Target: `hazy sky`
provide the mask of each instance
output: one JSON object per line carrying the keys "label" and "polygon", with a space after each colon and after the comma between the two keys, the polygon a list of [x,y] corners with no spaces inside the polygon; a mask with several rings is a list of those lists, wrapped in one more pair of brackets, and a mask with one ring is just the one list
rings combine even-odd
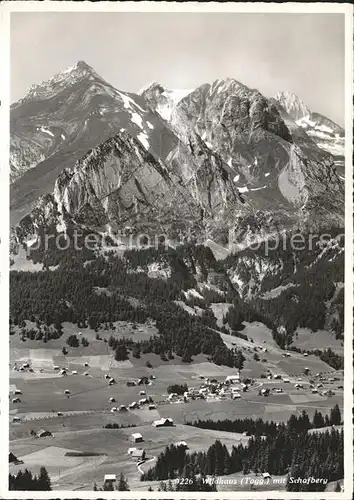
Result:
{"label": "hazy sky", "polygon": [[251,14],[229,13],[225,14],[161,13],[13,13],[11,17],[11,100],[16,100],[23,96],[31,84],[40,82],[80,60],[87,62],[105,79],[119,89],[135,92],[151,81],[157,81],[170,88],[194,88],[200,84],[220,78],[232,77],[250,87],[257,88],[268,97],[280,90],[289,90],[299,95],[310,108],[325,115],[340,124],[344,125],[344,14]]}

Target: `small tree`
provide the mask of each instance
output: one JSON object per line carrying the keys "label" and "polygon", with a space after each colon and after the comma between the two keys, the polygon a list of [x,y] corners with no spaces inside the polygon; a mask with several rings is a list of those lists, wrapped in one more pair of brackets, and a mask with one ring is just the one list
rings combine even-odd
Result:
{"label": "small tree", "polygon": [[66,346],[63,346],[62,351],[63,355],[67,355],[68,354],[68,350],[64,347]]}
{"label": "small tree", "polygon": [[126,346],[123,344],[119,345],[118,345],[116,350],[115,353],[115,360],[118,361],[123,361],[128,359],[128,354]]}
{"label": "small tree", "polygon": [[88,338],[82,337],[81,342],[83,346],[83,347],[87,347],[89,345],[89,341],[86,339]]}
{"label": "small tree", "polygon": [[182,358],[182,362],[187,363],[188,363],[192,362],[192,358],[190,354],[187,349],[183,352]]}
{"label": "small tree", "polygon": [[121,472],[118,484],[117,490],[120,491],[129,491],[129,487],[127,482],[124,476],[123,472]]}
{"label": "small tree", "polygon": [[331,425],[340,425],[341,423],[341,413],[338,404],[336,404],[332,410],[331,410],[329,419]]}
{"label": "small tree", "polygon": [[40,467],[40,472],[38,478],[38,490],[43,491],[51,491],[51,481],[47,471],[45,467]]}
{"label": "small tree", "polygon": [[79,341],[76,335],[71,335],[67,338],[66,343],[71,347],[79,347]]}

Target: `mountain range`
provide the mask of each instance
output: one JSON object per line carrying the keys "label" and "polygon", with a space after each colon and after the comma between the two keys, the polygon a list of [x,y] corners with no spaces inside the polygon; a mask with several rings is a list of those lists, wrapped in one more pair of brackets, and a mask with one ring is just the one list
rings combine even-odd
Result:
{"label": "mountain range", "polygon": [[103,233],[112,234],[113,228],[162,231],[173,239],[180,235],[192,234],[199,242],[206,238],[223,246],[231,234],[236,236],[240,244],[247,246],[250,236],[263,239],[273,234],[296,229],[311,230],[323,227],[342,227],[344,218],[344,131],[332,121],[312,111],[296,96],[288,92],[280,92],[270,99],[231,78],[204,84],[193,90],[170,90],[155,82],[136,94],[118,90],[102,78],[84,61],[78,63],[45,82],[31,87],[25,97],[12,105],[10,118],[11,220],[14,236],[22,241],[33,238],[39,227],[56,227],[57,232],[64,231],[68,224],[89,226]]}
{"label": "mountain range", "polygon": [[[313,343],[327,363],[338,369],[344,364],[341,356],[330,351],[323,353],[323,337],[342,352],[344,322],[344,131],[331,120],[311,110],[294,94],[285,91],[269,98],[231,78],[204,84],[194,89],[167,89],[155,81],[137,93],[118,90],[103,79],[87,63],[79,62],[74,66],[31,88],[24,98],[12,105],[11,112],[11,316],[16,325],[35,317],[49,325],[66,322],[98,328],[112,321],[145,321],[148,317],[157,322],[161,342],[177,353],[217,353],[211,358],[216,364],[238,365],[219,334],[231,331],[238,339],[235,344],[248,356],[242,344],[244,322],[256,322],[270,329],[274,340],[281,349],[294,344],[299,334],[311,337],[313,332],[318,332]],[[48,248],[42,246],[43,236],[71,236],[76,228],[82,237],[93,234],[99,238],[92,246],[58,248],[50,238]],[[170,244],[136,250],[135,237],[142,234],[152,237],[166,235]],[[133,247],[113,244],[119,232],[124,244],[132,237]],[[299,246],[290,242],[293,236],[302,236],[305,242]]]}

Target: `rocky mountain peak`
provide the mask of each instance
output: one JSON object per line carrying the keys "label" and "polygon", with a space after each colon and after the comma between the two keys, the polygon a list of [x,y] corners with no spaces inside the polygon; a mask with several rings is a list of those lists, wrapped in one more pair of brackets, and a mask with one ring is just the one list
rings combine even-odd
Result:
{"label": "rocky mountain peak", "polygon": [[287,91],[281,91],[276,94],[275,98],[285,110],[292,119],[297,120],[311,115],[311,111],[299,97],[295,94],[291,92]]}
{"label": "rocky mountain peak", "polygon": [[37,84],[32,85],[24,97],[19,102],[14,104],[13,107],[24,102],[31,100],[35,100],[37,101],[49,99],[55,94],[70,86],[75,84],[82,80],[89,79],[103,81],[103,79],[96,73],[94,69],[85,62],[81,60],[73,65],[59,72],[49,79]]}

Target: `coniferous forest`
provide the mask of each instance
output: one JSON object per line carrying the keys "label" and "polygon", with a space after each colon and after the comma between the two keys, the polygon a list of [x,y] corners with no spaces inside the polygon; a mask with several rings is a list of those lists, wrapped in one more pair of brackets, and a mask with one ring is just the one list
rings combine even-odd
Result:
{"label": "coniferous forest", "polygon": [[[201,422],[194,424],[201,427],[236,432],[246,428],[249,432],[256,431],[251,437],[247,445],[240,444],[232,446],[231,451],[218,440],[205,452],[198,452],[188,453],[184,447],[169,445],[158,457],[155,466],[142,475],[142,480],[166,480],[181,477],[193,478],[199,475],[206,476],[219,476],[240,472],[244,474],[267,472],[271,475],[288,475],[287,491],[324,491],[326,484],[302,484],[291,482],[289,478],[324,478],[329,481],[336,481],[344,477],[343,454],[343,430],[332,429],[319,433],[309,433],[308,431],[319,423],[321,417],[317,413],[312,424],[304,410],[299,417],[292,415],[286,424],[277,425],[259,420],[253,422],[247,419],[245,421]],[[332,411],[328,423],[340,423],[340,410],[336,406]]]}
{"label": "coniferous forest", "polygon": [[[250,300],[245,301],[229,280],[228,270],[243,259],[262,255],[263,248],[251,254],[247,250],[237,255],[231,255],[223,261],[216,261],[209,248],[189,244],[175,249],[162,247],[125,251],[123,259],[108,251],[103,255],[87,248],[80,251],[70,248],[66,251],[50,248],[44,252],[39,249],[29,255],[35,262],[43,262],[44,270],[36,273],[17,271],[10,272],[10,335],[15,325],[21,327],[22,336],[45,342],[51,338],[59,338],[62,334],[62,325],[64,321],[75,323],[80,328],[90,327],[97,330],[101,327],[119,320],[143,323],[149,318],[155,321],[160,335],[144,345],[134,346],[135,351],[155,352],[166,357],[171,350],[186,362],[191,362],[194,355],[202,353],[210,357],[211,362],[242,368],[242,353],[226,348],[217,332],[231,333],[237,337],[246,338],[242,331],[244,321],[260,321],[271,329],[275,340],[281,348],[296,348],[291,346],[295,330],[299,326],[311,328],[315,331],[325,326],[326,314],[325,301],[332,300],[336,312],[331,321],[336,334],[341,337],[343,329],[343,307],[344,295],[340,292],[333,298],[335,282],[343,280],[342,258],[328,265],[332,252],[324,264],[321,260],[308,268],[305,252],[299,254],[296,273],[292,275],[289,267],[289,255],[281,249],[273,251],[267,258],[272,262],[285,262],[281,273],[265,276],[260,287],[262,293],[276,286],[285,286],[290,280],[295,286],[286,290],[271,300],[263,300],[256,296]],[[196,286],[196,275],[202,280],[208,278],[208,272],[218,276],[218,287],[204,287],[202,300],[195,296],[185,296],[184,291]],[[224,318],[230,329],[219,328],[209,306],[213,302],[227,302],[233,304]],[[318,349],[313,352],[335,369],[343,368],[343,358],[332,351]],[[170,274],[166,279],[148,276],[148,266],[154,264],[170,267]],[[177,300],[183,300],[187,305],[200,307],[201,315],[191,315],[176,304]],[[25,319],[42,324],[42,328],[25,329]],[[128,297],[138,299],[138,305],[132,305]],[[117,354],[117,358],[130,356],[127,352]],[[96,293],[96,289],[105,289],[110,293]],[[245,269],[244,280],[251,280]],[[279,325],[283,326],[283,332],[279,332]]]}

